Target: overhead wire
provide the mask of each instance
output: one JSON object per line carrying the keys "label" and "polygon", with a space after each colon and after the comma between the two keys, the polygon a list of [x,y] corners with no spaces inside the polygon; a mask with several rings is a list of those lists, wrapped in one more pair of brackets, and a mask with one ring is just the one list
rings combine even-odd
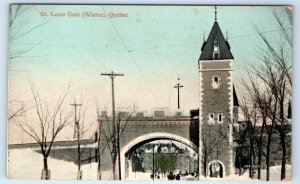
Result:
{"label": "overhead wire", "polygon": [[[153,50],[163,48],[182,47],[190,45],[199,44],[199,42],[192,42],[180,44],[173,44],[161,46],[157,46],[144,48],[134,49],[127,49],[127,46],[125,50],[121,49],[115,49],[91,47],[82,47],[66,45],[55,44],[45,43],[26,42],[25,42],[15,42],[19,44],[35,45],[39,45],[47,47],[58,47],[74,49],[81,49],[92,50],[103,51],[122,52],[127,52],[131,55],[132,52],[140,51],[145,50]],[[257,35],[260,33],[250,33],[252,34],[241,35],[228,37],[228,38],[232,39],[248,37]],[[289,30],[293,28],[287,28],[283,29],[278,29],[259,32],[264,34],[267,33],[276,32],[284,30]]]}
{"label": "overhead wire", "polygon": [[111,20],[111,19],[107,14],[103,6],[104,5],[101,5],[102,9],[103,10],[106,17],[108,17],[108,19],[114,30],[118,36],[124,47],[127,51],[131,59],[134,63],[137,68],[137,70],[138,70],[148,89],[152,95],[154,98],[155,96],[147,81],[145,77],[141,71],[140,67],[139,67],[131,53],[132,51],[127,48],[127,45],[126,45],[124,40],[119,32]]}

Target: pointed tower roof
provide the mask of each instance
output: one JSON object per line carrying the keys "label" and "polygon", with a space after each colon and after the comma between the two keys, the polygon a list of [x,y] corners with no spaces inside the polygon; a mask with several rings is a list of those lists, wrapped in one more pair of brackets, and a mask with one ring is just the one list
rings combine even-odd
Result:
{"label": "pointed tower roof", "polygon": [[199,60],[213,60],[213,44],[216,42],[218,42],[220,50],[220,55],[219,60],[226,59],[233,59],[233,56],[230,50],[230,46],[228,42],[229,41],[226,41],[219,26],[217,21],[215,21],[207,40],[203,44],[201,50],[202,51],[200,56]]}

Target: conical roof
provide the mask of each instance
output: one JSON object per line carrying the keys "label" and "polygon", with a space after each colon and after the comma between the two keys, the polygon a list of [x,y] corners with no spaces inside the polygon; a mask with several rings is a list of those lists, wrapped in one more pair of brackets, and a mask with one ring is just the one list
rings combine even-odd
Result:
{"label": "conical roof", "polygon": [[228,42],[226,41],[218,24],[217,21],[215,21],[207,40],[207,41],[204,42],[201,49],[201,54],[199,60],[214,60],[213,57],[213,44],[217,41],[219,45],[220,53],[219,60],[228,59],[233,59],[233,56],[230,50],[230,46]]}

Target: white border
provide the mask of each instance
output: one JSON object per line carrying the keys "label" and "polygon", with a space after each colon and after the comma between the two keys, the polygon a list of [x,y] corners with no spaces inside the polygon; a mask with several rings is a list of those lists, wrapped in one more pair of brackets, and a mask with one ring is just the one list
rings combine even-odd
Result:
{"label": "white border", "polygon": [[[1,139],[0,137],[1,150],[0,154],[2,158],[0,160],[0,171],[1,169],[0,183],[20,183],[24,184],[39,183],[57,183],[78,184],[83,182],[77,181],[45,181],[35,180],[37,181],[25,180],[21,181],[13,180],[8,181],[6,178],[6,152],[7,148],[6,139],[6,131],[7,127],[6,122],[7,89],[7,46],[8,34],[7,30],[8,20],[8,4],[11,3],[82,3],[92,3],[96,4],[101,3],[105,3],[109,4],[116,3],[123,4],[121,3],[134,4],[201,4],[205,4],[209,5],[216,4],[220,4],[254,5],[252,4],[259,5],[290,4],[294,6],[294,20],[299,20],[294,22],[294,46],[293,75],[293,79],[300,79],[300,62],[296,62],[296,58],[300,58],[299,46],[300,40],[297,34],[300,30],[299,14],[300,1],[294,0],[246,0],[242,1],[238,0],[204,0],[200,1],[194,0],[157,0],[159,1],[151,0],[109,0],[43,0],[0,0],[0,21],[1,25],[0,30],[0,43],[2,43],[0,58],[1,56],[0,65],[0,131]],[[298,174],[300,170],[300,157],[296,158],[296,155],[300,155],[300,147],[295,142],[300,139],[300,123],[293,123],[292,146],[292,160],[293,166],[292,173],[292,184],[300,183],[300,175]],[[300,100],[297,95],[293,95],[293,119],[299,119],[300,115],[297,110],[300,108]],[[293,94],[300,94],[300,84],[294,81]],[[130,181],[130,183],[154,183],[151,181],[136,181],[134,182]],[[237,183],[232,181],[222,181],[222,184]],[[185,182],[181,181],[180,183],[199,183],[199,181],[195,181]],[[257,181],[246,181],[242,183],[257,183]],[[89,181],[89,183],[99,184],[99,181]],[[170,183],[167,181],[161,181],[158,183]],[[208,181],[201,181],[201,183],[212,183]],[[105,183],[115,183],[112,181],[105,181]],[[273,183],[271,182],[258,182],[261,183]],[[119,183],[127,183],[123,181]]]}

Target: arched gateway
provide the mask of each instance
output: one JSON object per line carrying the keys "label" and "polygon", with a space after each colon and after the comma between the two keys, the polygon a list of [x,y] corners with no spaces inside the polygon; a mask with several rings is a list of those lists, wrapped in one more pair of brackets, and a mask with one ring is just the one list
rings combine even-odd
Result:
{"label": "arched gateway", "polygon": [[212,177],[219,178],[223,178],[226,172],[225,171],[225,167],[223,163],[219,160],[214,160],[208,163],[207,173],[208,171],[207,176]]}
{"label": "arched gateway", "polygon": [[128,167],[128,160],[130,153],[140,146],[146,143],[157,140],[163,140],[161,139],[168,140],[173,140],[179,142],[188,146],[192,149],[197,153],[198,153],[198,146],[196,146],[193,142],[188,139],[185,138],[178,135],[173,134],[164,132],[154,132],[156,133],[151,133],[140,136],[132,140],[122,147],[121,150],[120,155],[122,156],[120,157],[121,163],[121,173],[122,179],[126,179],[126,167]]}

